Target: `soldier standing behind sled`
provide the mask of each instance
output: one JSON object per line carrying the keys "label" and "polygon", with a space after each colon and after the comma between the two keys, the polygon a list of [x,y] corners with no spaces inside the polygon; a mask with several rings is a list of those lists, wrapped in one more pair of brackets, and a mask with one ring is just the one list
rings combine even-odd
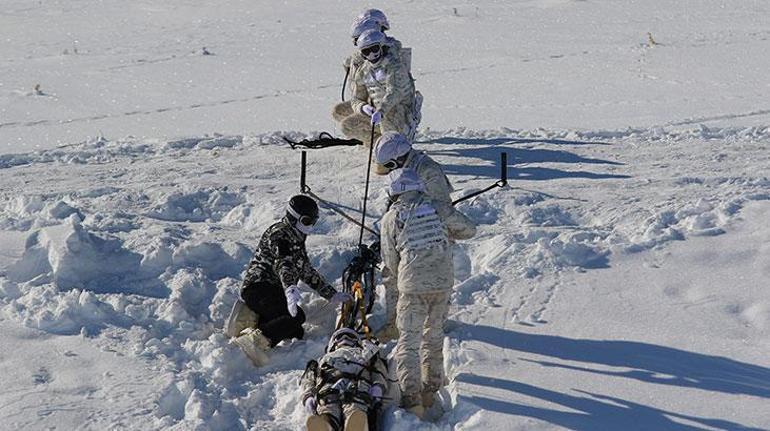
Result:
{"label": "soldier standing behind sled", "polygon": [[449,238],[467,239],[476,234],[475,225],[461,213],[452,208],[452,212],[440,217],[434,202],[423,193],[424,185],[415,171],[408,169],[397,169],[390,174],[392,179],[390,190],[394,203],[383,217],[382,224],[381,241],[383,262],[395,279],[398,291],[397,314],[396,322],[399,334],[394,356],[401,394],[401,406],[421,418],[434,403],[437,391],[443,386],[443,326],[447,318],[450,294],[454,281],[452,252]]}

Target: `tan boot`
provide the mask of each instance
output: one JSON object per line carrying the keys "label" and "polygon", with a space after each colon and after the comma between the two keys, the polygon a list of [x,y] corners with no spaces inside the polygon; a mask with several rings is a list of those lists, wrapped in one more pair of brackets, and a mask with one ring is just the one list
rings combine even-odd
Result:
{"label": "tan boot", "polygon": [[323,415],[313,415],[308,417],[306,423],[307,431],[334,431],[332,426],[326,419]]}
{"label": "tan boot", "polygon": [[424,419],[425,413],[425,409],[422,405],[418,404],[417,405],[407,408],[406,410],[411,413],[418,417],[420,420]]}
{"label": "tan boot", "polygon": [[421,393],[421,398],[422,406],[426,409],[424,410],[428,410],[434,405],[436,394],[436,392],[428,391]]}
{"label": "tan boot", "polygon": [[263,335],[259,329],[255,328],[247,328],[241,332],[241,335],[233,339],[232,342],[239,346],[246,355],[253,363],[257,367],[265,366],[269,361],[269,357],[266,352],[270,350],[270,341]]}
{"label": "tan boot", "polygon": [[368,416],[364,411],[360,410],[354,410],[346,420],[344,428],[344,431],[368,431]]}

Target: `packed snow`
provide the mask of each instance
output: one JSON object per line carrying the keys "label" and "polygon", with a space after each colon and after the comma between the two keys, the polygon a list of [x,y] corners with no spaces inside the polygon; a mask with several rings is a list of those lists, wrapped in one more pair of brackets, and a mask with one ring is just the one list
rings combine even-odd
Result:
{"label": "packed snow", "polygon": [[[385,430],[770,430],[770,300],[766,289],[770,270],[770,142],[767,4],[757,1],[608,2],[539,0],[508,2],[395,2],[382,6],[394,25],[391,33],[413,48],[417,87],[426,96],[425,115],[415,146],[443,164],[460,197],[496,182],[501,152],[508,153],[507,184],[457,206],[480,226],[476,237],[455,246],[455,284],[444,352],[448,385],[442,401],[447,413],[428,423],[392,406],[384,413]],[[283,215],[287,199],[299,190],[299,154],[281,138],[304,139],[334,128],[328,110],[339,97],[342,59],[352,47],[346,32],[353,17],[370,4],[351,2],[226,2],[208,6],[182,2],[39,2],[10,0],[0,13],[4,42],[0,50],[0,288],[0,429],[303,430],[305,415],[297,383],[307,361],[321,356],[334,323],[333,309],[311,291],[302,294],[308,318],[306,339],[279,344],[266,367],[256,369],[221,331],[240,289],[241,275],[264,229]],[[314,192],[360,218],[368,152],[363,148],[308,150],[308,184]],[[359,228],[326,209],[307,245],[314,265],[335,285],[355,252]],[[385,209],[384,178],[372,177],[367,223],[373,225]],[[381,299],[371,322],[383,323]]]}

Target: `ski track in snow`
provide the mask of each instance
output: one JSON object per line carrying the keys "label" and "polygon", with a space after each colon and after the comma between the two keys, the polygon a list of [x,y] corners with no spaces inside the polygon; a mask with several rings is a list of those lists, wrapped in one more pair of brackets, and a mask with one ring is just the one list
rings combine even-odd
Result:
{"label": "ski track in snow", "polygon": [[[305,361],[321,354],[331,323],[320,299],[308,295],[309,339],[277,348],[272,365],[255,372],[219,330],[238,292],[240,276],[263,229],[282,213],[285,199],[297,190],[298,152],[289,150],[279,137],[303,138],[302,132],[274,133],[252,136],[203,136],[168,141],[94,140],[52,150],[0,156],[0,228],[28,235],[23,254],[0,267],[0,316],[50,334],[79,335],[108,354],[142,358],[154,369],[163,385],[153,402],[153,428],[186,430],[202,424],[215,429],[296,429],[305,420],[295,387]],[[459,208],[480,224],[477,239],[459,245],[456,254],[457,279],[450,318],[461,326],[450,334],[445,347],[449,381],[448,413],[435,425],[421,424],[419,429],[449,429],[476,421],[481,408],[458,393],[465,368],[477,359],[506,365],[518,360],[514,350],[481,344],[471,350],[462,329],[483,320],[498,319],[499,328],[548,324],[550,305],[565,286],[559,274],[608,267],[612,257],[659,248],[674,240],[722,234],[747,202],[770,199],[770,161],[764,151],[770,139],[769,128],[683,129],[659,128],[615,131],[481,130],[433,131],[419,136],[417,145],[442,162],[460,195],[493,183],[500,170],[496,165],[501,150],[509,152],[509,185],[461,204]],[[359,209],[365,152],[356,147],[335,151],[310,151],[309,182],[316,193],[353,209]],[[309,245],[314,261],[329,278],[337,280],[357,241],[357,229],[327,211]],[[384,418],[389,429],[417,429],[418,423],[400,410],[390,410]],[[380,178],[374,178],[372,223],[386,200]],[[31,377],[33,388],[57,383],[57,377],[41,366]],[[116,426],[125,418],[90,418],[85,424]],[[15,402],[0,406],[3,414],[21,414]],[[750,174],[739,169],[750,158],[757,166]],[[49,409],[65,410],[78,407],[64,402]],[[762,315],[758,309],[743,313],[747,316]],[[634,160],[623,158],[632,149]]]}

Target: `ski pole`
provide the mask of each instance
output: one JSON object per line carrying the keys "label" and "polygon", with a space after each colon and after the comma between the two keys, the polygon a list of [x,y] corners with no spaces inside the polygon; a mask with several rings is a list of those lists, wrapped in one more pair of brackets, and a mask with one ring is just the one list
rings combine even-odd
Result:
{"label": "ski pole", "polygon": [[363,236],[365,223],[367,203],[370,180],[371,168],[372,161],[373,155],[374,141],[375,129],[376,125],[372,122],[370,142],[369,155],[368,159],[366,176],[365,191],[362,211],[362,215],[361,226],[358,245],[360,250],[360,248],[363,242]]}

